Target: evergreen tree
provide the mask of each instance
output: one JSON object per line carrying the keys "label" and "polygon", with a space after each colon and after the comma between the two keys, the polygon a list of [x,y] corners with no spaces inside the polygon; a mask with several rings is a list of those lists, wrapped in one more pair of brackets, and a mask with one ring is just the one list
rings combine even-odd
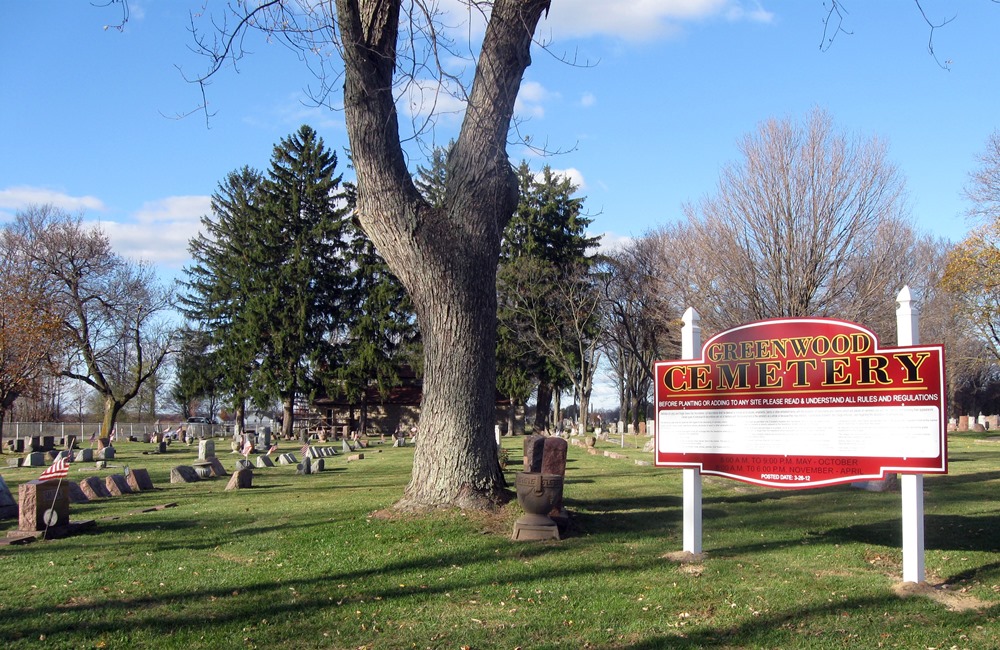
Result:
{"label": "evergreen tree", "polygon": [[418,359],[418,331],[411,303],[404,288],[385,263],[366,234],[354,224],[350,222],[351,244],[349,258],[351,263],[350,290],[346,293],[347,307],[345,315],[348,329],[339,367],[335,375],[342,389],[351,401],[360,403],[361,409],[360,431],[367,429],[368,389],[374,386],[383,398],[392,387],[399,383],[398,371],[403,365],[412,366]]}
{"label": "evergreen tree", "polygon": [[432,153],[429,168],[418,167],[414,179],[414,183],[420,193],[433,208],[443,208],[445,204],[445,193],[447,177],[447,163],[448,155],[454,144],[453,140],[445,147],[435,147]]}
{"label": "evergreen tree", "polygon": [[[596,246],[600,239],[586,236],[586,227],[592,222],[582,212],[584,198],[574,196],[577,188],[568,177],[555,173],[548,165],[536,176],[525,161],[517,169],[520,198],[518,206],[504,233],[498,276],[498,386],[515,401],[526,401],[532,384],[527,377],[532,377],[537,388],[536,430],[548,428],[551,397],[576,382],[551,355],[533,343],[545,332],[555,332],[555,321],[564,310],[553,304],[556,283],[577,282],[577,275],[591,266],[588,250]],[[577,365],[583,368],[586,364],[583,358]]]}
{"label": "evergreen tree", "polygon": [[[214,390],[227,394],[236,418],[237,433],[243,431],[245,406],[260,357],[257,330],[259,324],[252,319],[248,305],[255,292],[262,291],[267,278],[261,275],[254,261],[263,257],[255,249],[259,244],[258,234],[262,227],[261,191],[262,175],[248,166],[227,175],[212,197],[212,216],[203,216],[201,220],[203,232],[189,242],[189,251],[195,264],[185,269],[188,279],[182,283],[186,290],[180,297],[181,311],[196,324],[203,339],[195,338],[195,332],[187,336],[187,346],[200,349],[201,359],[188,359],[183,355],[174,396],[179,403],[189,403],[192,399],[212,394]],[[206,385],[205,376],[219,383],[217,389]],[[192,377],[184,378],[192,366],[197,366]],[[210,360],[212,368],[205,366]]]}
{"label": "evergreen tree", "polygon": [[260,348],[260,363],[254,387],[258,402],[268,395],[278,396],[283,408],[282,435],[291,437],[295,400],[315,388],[313,370],[315,366],[331,367],[336,361],[334,341],[344,319],[342,299],[349,274],[345,257],[347,243],[344,230],[348,214],[340,176],[336,174],[337,154],[325,148],[323,141],[312,128],[303,125],[295,134],[283,139],[275,146],[270,169],[262,185],[262,218],[251,261],[260,279],[260,289],[248,297],[247,309],[256,326]]}

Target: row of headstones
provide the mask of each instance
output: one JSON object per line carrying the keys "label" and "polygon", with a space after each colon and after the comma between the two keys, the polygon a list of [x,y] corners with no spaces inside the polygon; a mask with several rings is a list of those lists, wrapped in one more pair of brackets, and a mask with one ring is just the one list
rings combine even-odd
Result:
{"label": "row of headstones", "polygon": [[96,450],[90,448],[78,449],[76,453],[66,450],[61,451],[33,452],[27,453],[24,458],[17,457],[8,459],[7,467],[43,467],[62,457],[71,462],[90,462],[108,460],[115,458],[115,449],[109,446],[102,449]]}
{"label": "row of headstones", "polygon": [[[62,447],[66,450],[78,449],[78,435],[70,434],[64,437],[48,436],[30,436],[23,438],[7,439],[6,446],[14,453],[25,453],[58,451],[57,447]],[[110,438],[96,438],[97,446],[99,450],[110,446]]]}
{"label": "row of headstones", "polygon": [[1000,425],[1000,415],[992,415],[988,416],[984,415],[974,416],[963,415],[956,418],[949,419],[948,426],[948,431],[984,431],[997,429]]}
{"label": "row of headstones", "polygon": [[[102,479],[96,476],[87,477],[78,483],[70,480],[54,481],[28,481],[20,485],[17,503],[4,480],[0,476],[0,519],[18,517],[18,532],[38,532],[49,526],[68,525],[68,503],[86,503],[91,500],[115,497],[155,489],[146,469],[130,469],[127,474],[110,475]],[[46,511],[54,511],[56,516],[54,520],[44,521]]]}

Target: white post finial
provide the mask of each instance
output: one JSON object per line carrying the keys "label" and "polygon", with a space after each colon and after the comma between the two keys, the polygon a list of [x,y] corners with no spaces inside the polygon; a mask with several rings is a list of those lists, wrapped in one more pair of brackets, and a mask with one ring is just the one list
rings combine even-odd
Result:
{"label": "white post finial", "polygon": [[919,312],[911,295],[908,285],[902,288],[897,296],[897,346],[904,346],[918,345],[919,341],[918,323]]}
{"label": "white post finial", "polygon": [[682,330],[682,342],[681,359],[694,359],[701,346],[701,338],[700,317],[697,312],[693,307],[689,307],[685,312],[682,318],[683,325]]}

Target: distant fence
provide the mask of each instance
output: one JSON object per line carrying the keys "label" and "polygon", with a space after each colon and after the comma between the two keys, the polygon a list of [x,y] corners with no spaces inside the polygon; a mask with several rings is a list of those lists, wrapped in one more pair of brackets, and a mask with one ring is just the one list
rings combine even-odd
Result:
{"label": "distant fence", "polygon": [[[64,437],[68,435],[75,435],[84,440],[100,430],[100,423],[92,422],[5,422],[3,429],[3,437],[8,440],[38,436],[51,436]],[[174,431],[180,426],[185,426],[189,434],[198,437],[223,437],[232,434],[232,425],[189,423],[183,425],[173,424],[137,423],[117,422],[115,426],[116,438],[140,437],[167,430]]]}

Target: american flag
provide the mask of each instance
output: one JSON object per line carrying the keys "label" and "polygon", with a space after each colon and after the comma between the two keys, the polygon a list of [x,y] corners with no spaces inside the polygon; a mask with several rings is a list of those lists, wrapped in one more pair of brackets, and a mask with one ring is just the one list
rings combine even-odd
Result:
{"label": "american flag", "polygon": [[273,445],[268,449],[267,454],[275,453],[278,449],[278,445],[274,444],[276,445]]}
{"label": "american flag", "polygon": [[253,449],[253,445],[248,437],[242,450],[242,454],[246,457],[251,453]]}
{"label": "american flag", "polygon": [[38,480],[44,481],[67,478],[69,469],[66,457],[60,456],[54,463],[41,474]]}
{"label": "american flag", "polygon": [[311,446],[307,443],[300,450],[303,456],[309,455],[308,454],[310,447]]}
{"label": "american flag", "polygon": [[90,436],[89,441],[92,442],[96,441],[98,436],[97,432],[96,431]]}

